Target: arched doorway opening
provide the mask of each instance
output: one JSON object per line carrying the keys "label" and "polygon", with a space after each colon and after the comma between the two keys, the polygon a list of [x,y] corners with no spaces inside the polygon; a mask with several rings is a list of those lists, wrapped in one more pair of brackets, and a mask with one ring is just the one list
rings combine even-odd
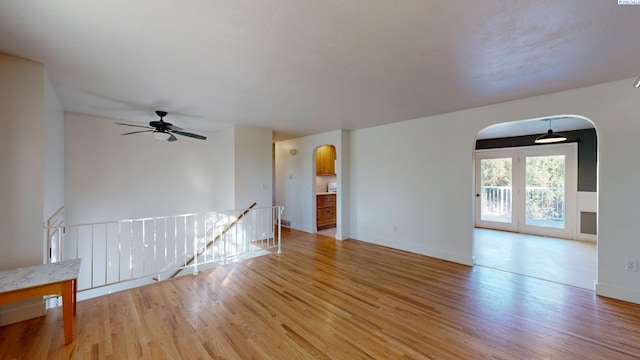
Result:
{"label": "arched doorway opening", "polygon": [[337,173],[337,155],[335,145],[327,144],[315,148],[315,159],[314,163],[315,173],[315,198],[313,202],[315,205],[315,228],[318,233],[335,238],[337,227],[337,194],[338,190]]}
{"label": "arched doorway opening", "polygon": [[593,290],[597,274],[597,138],[594,125],[589,119],[576,115],[553,116],[553,131],[566,135],[567,140],[557,144],[535,144],[535,139],[546,132],[549,118],[524,120],[492,125],[478,132],[475,146],[474,181],[474,258],[477,265],[489,267]]}

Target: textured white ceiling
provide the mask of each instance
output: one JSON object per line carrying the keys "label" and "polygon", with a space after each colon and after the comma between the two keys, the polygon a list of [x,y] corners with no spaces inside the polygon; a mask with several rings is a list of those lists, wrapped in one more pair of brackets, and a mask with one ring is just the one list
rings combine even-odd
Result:
{"label": "textured white ceiling", "polygon": [[279,139],[339,129],[356,129],[633,77],[640,71],[640,48],[637,37],[640,21],[640,6],[618,6],[615,0],[458,0],[454,1],[428,0],[277,0],[185,0],[181,1],[131,0],[90,1],[86,0],[8,0],[0,2],[0,51],[44,63],[65,110],[141,122],[155,120],[154,109],[169,111],[168,119],[186,129],[216,131],[237,123],[274,129]]}

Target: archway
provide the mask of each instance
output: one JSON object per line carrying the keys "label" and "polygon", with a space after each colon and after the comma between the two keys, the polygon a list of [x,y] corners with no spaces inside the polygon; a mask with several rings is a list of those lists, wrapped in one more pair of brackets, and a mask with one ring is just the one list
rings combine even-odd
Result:
{"label": "archway", "polygon": [[337,229],[337,194],[338,190],[337,173],[337,157],[336,146],[329,144],[319,146],[315,150],[314,162],[315,176],[315,190],[314,194],[315,198],[313,202],[315,211],[315,228],[318,233],[335,238]]}
{"label": "archway", "polygon": [[[477,136],[475,146],[474,184],[477,188],[474,197],[474,241],[473,252],[476,264],[593,290],[596,278],[597,250],[597,137],[593,123],[589,119],[576,115],[553,116],[553,131],[564,134],[568,139],[561,145],[539,145],[534,143],[535,138],[546,132],[549,122],[544,123],[539,119],[523,120],[493,125],[481,130]],[[567,177],[570,186],[561,188],[556,185],[550,185],[554,180],[548,159],[562,159],[561,169],[564,175],[566,155],[552,157],[539,155],[562,147],[567,148],[575,147],[575,178]],[[514,184],[505,175],[502,179],[488,181],[497,167],[501,167],[502,174],[509,172]],[[537,234],[532,224],[563,227],[562,232],[549,228]],[[536,162],[544,162],[547,173],[532,174]],[[547,212],[539,209],[543,206],[556,206]]]}

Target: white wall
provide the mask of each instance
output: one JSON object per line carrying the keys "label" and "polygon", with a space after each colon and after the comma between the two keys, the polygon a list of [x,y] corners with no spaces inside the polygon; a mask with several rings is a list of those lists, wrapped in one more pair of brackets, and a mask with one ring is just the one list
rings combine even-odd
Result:
{"label": "white wall", "polygon": [[215,146],[212,165],[215,164],[216,180],[215,178],[216,187],[215,191],[217,208],[214,210],[228,210],[235,209],[235,195],[236,191],[235,178],[235,128],[229,128],[213,134],[212,139]]}
{"label": "white wall", "polygon": [[157,141],[149,134],[120,135],[129,130],[114,123],[115,119],[79,114],[67,113],[65,120],[65,199],[66,223],[73,224],[213,211],[244,209],[254,201],[258,201],[260,206],[270,206],[272,195],[272,160],[271,155],[272,131],[249,127],[232,128],[215,133],[197,132],[209,137],[205,142],[181,136],[177,142]]}
{"label": "white wall", "polygon": [[[640,303],[640,273],[624,271],[624,258],[640,258],[640,246],[637,210],[640,198],[636,189],[640,181],[640,167],[638,163],[637,135],[640,131],[638,108],[639,92],[631,86],[634,78],[552,94],[360,130],[351,131],[349,158],[350,231],[343,236],[407,250],[466,264],[473,264],[472,242],[473,218],[473,152],[476,134],[481,129],[493,124],[560,114],[579,114],[594,121],[598,135],[599,157],[598,283],[596,289],[598,294]],[[311,229],[310,199],[303,176],[310,172],[310,149],[328,140],[311,136],[277,143],[277,156],[277,198],[286,208],[293,227],[306,231]],[[290,147],[298,148],[300,155],[292,158],[287,152]]]}
{"label": "white wall", "polygon": [[[316,149],[323,145],[334,145],[336,149],[337,163],[337,169],[336,180],[338,188],[337,199],[337,220],[336,239],[341,240],[348,237],[349,215],[350,214],[348,201],[349,161],[348,131],[339,130],[306,137],[283,141],[276,143],[276,204],[285,206],[283,219],[291,221],[292,228],[308,232],[316,232],[315,193],[315,163]],[[289,149],[297,149],[297,154],[293,155],[289,154]]]}
{"label": "white wall", "polygon": [[268,207],[272,205],[273,178],[272,173],[272,150],[273,135],[271,130],[257,128],[244,126],[235,126],[235,209],[245,209],[255,201],[258,208],[264,207]]}
{"label": "white wall", "polygon": [[339,157],[336,165],[338,173],[337,186],[338,186],[337,203],[337,226],[336,239],[342,240],[350,237],[351,216],[352,212],[350,198],[351,188],[351,148],[350,141],[351,135],[350,131],[343,130],[338,132],[340,137]]}
{"label": "white wall", "polygon": [[[45,176],[54,174],[45,171],[45,84],[46,77],[44,67],[40,64],[0,54],[0,108],[2,112],[0,119],[3,137],[0,141],[0,236],[0,269],[4,269],[27,265],[43,263],[43,232],[44,202],[52,203],[51,198],[45,198],[45,192],[51,188],[45,182]],[[0,306],[0,326],[11,323],[43,315],[45,310],[42,299],[36,298]]]}
{"label": "white wall", "polygon": [[44,120],[44,92],[45,76],[44,67],[40,64],[7,56],[0,55],[0,108],[2,112],[0,119],[3,137],[0,141],[0,205],[0,260],[0,270],[24,265],[42,263],[43,245],[42,241],[44,176],[45,131]]}
{"label": "white wall", "polygon": [[114,124],[115,119],[68,113],[65,119],[65,200],[66,222],[72,224],[202,212],[221,209],[217,196],[227,184],[218,182],[232,169],[227,162],[215,162],[217,156],[227,153],[224,142],[216,141],[215,134],[201,133],[209,138],[205,141],[182,137],[176,142],[158,141],[149,134],[120,135],[128,128]]}
{"label": "white wall", "polygon": [[64,205],[64,111],[48,77],[49,76],[45,76],[44,93],[44,175],[43,222],[49,218]]}
{"label": "white wall", "polygon": [[[472,174],[472,143],[476,133],[457,128],[462,118],[450,113],[435,121],[417,120],[370,128],[352,132],[351,143],[351,237],[383,245],[436,257],[465,264],[472,264],[471,247],[472,230],[471,225],[471,199],[472,185],[469,178]],[[461,141],[446,141],[449,137],[441,135],[453,131]]]}

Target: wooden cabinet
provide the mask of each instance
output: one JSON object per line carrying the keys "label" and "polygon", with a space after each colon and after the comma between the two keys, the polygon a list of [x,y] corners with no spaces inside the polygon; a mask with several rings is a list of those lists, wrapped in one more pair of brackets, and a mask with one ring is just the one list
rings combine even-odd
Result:
{"label": "wooden cabinet", "polygon": [[337,226],[336,225],[336,194],[318,194],[317,197],[317,229],[320,230]]}
{"label": "wooden cabinet", "polygon": [[318,148],[316,154],[316,173],[318,176],[335,175],[335,169],[336,151],[334,146],[330,145],[325,145]]}

